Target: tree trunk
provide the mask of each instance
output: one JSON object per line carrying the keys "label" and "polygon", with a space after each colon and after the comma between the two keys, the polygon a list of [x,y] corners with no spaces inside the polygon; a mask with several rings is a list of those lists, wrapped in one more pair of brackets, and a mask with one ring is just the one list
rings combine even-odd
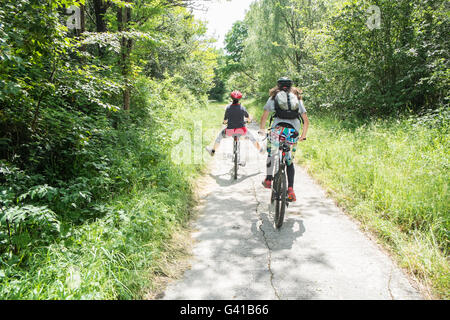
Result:
{"label": "tree trunk", "polygon": [[[107,32],[107,28],[105,20],[105,15],[107,10],[110,5],[109,1],[103,0],[93,0],[95,19],[96,28],[96,32],[100,33]],[[102,47],[98,44],[98,53],[100,57],[104,57],[106,53],[106,48]]]}
{"label": "tree trunk", "polygon": [[[77,29],[76,32],[77,36],[81,36],[85,31],[85,12],[86,8],[85,5],[80,5],[80,29]],[[80,48],[81,51],[86,51],[86,45],[82,45]]]}
{"label": "tree trunk", "polygon": [[[132,40],[122,35],[120,43],[121,47],[120,59],[119,64],[122,71],[123,78],[125,83],[125,87],[123,91],[123,110],[130,110],[130,78],[131,68],[130,55],[132,48]],[[119,7],[117,12],[118,32],[129,31],[128,24],[131,20],[131,8],[125,8]]]}
{"label": "tree trunk", "polygon": [[106,26],[105,17],[104,16],[109,6],[108,2],[104,0],[93,0],[94,9],[96,24],[96,31],[99,32],[106,32],[107,30]]}
{"label": "tree trunk", "polygon": [[80,5],[80,21],[81,19],[80,23],[81,29],[79,30],[81,35],[85,30],[85,5]]}

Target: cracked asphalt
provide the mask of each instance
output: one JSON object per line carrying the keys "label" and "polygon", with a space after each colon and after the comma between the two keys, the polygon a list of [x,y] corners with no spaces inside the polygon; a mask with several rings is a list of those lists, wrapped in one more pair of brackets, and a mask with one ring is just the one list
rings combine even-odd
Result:
{"label": "cracked asphalt", "polygon": [[[295,189],[298,201],[290,205],[286,212],[284,224],[279,231],[274,228],[273,219],[268,210],[270,191],[263,188],[261,182],[265,175],[265,155],[259,155],[248,140],[242,140],[241,146],[242,158],[246,158],[246,166],[239,169],[238,180],[233,180],[231,175],[232,163],[231,159],[232,139],[224,139],[211,164],[211,173],[202,180],[202,203],[199,216],[194,223],[193,239],[195,243],[193,249],[190,269],[185,272],[182,278],[169,283],[162,299],[215,300],[235,299],[246,300],[328,299],[401,300],[424,299],[416,287],[383,250],[360,230],[357,224],[344,214],[315,182],[311,179],[303,168],[296,166]],[[255,126],[251,126],[252,132],[257,135]],[[313,143],[311,139],[304,143]]]}

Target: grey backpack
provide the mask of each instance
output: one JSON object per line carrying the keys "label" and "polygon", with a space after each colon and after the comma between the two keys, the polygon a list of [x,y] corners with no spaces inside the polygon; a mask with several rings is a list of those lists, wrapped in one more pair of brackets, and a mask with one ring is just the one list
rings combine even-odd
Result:
{"label": "grey backpack", "polygon": [[279,91],[274,99],[275,107],[275,117],[282,119],[296,119],[296,118],[300,119],[299,106],[299,102],[298,98],[294,93],[290,92],[288,93],[284,91]]}

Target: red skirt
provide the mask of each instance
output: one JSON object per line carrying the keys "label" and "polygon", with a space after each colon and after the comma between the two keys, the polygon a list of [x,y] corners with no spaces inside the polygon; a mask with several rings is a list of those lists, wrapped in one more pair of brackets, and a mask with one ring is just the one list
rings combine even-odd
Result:
{"label": "red skirt", "polygon": [[243,128],[229,129],[225,129],[225,132],[227,136],[232,136],[237,134],[240,135],[245,136],[247,133],[247,128],[245,127],[241,127]]}

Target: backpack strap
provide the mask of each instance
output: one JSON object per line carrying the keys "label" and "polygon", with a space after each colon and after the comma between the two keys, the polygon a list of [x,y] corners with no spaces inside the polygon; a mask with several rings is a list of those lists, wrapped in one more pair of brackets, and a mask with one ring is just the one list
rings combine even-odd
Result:
{"label": "backpack strap", "polygon": [[290,96],[290,92],[286,92],[287,98],[288,107],[289,111],[292,111],[291,107]]}
{"label": "backpack strap", "polygon": [[270,118],[269,127],[273,127],[272,126],[273,119],[276,113],[272,113]]}
{"label": "backpack strap", "polygon": [[[275,95],[274,99],[275,113],[275,114],[277,117],[280,111],[280,107],[278,102]],[[274,116],[273,114],[272,117],[271,122]]]}

